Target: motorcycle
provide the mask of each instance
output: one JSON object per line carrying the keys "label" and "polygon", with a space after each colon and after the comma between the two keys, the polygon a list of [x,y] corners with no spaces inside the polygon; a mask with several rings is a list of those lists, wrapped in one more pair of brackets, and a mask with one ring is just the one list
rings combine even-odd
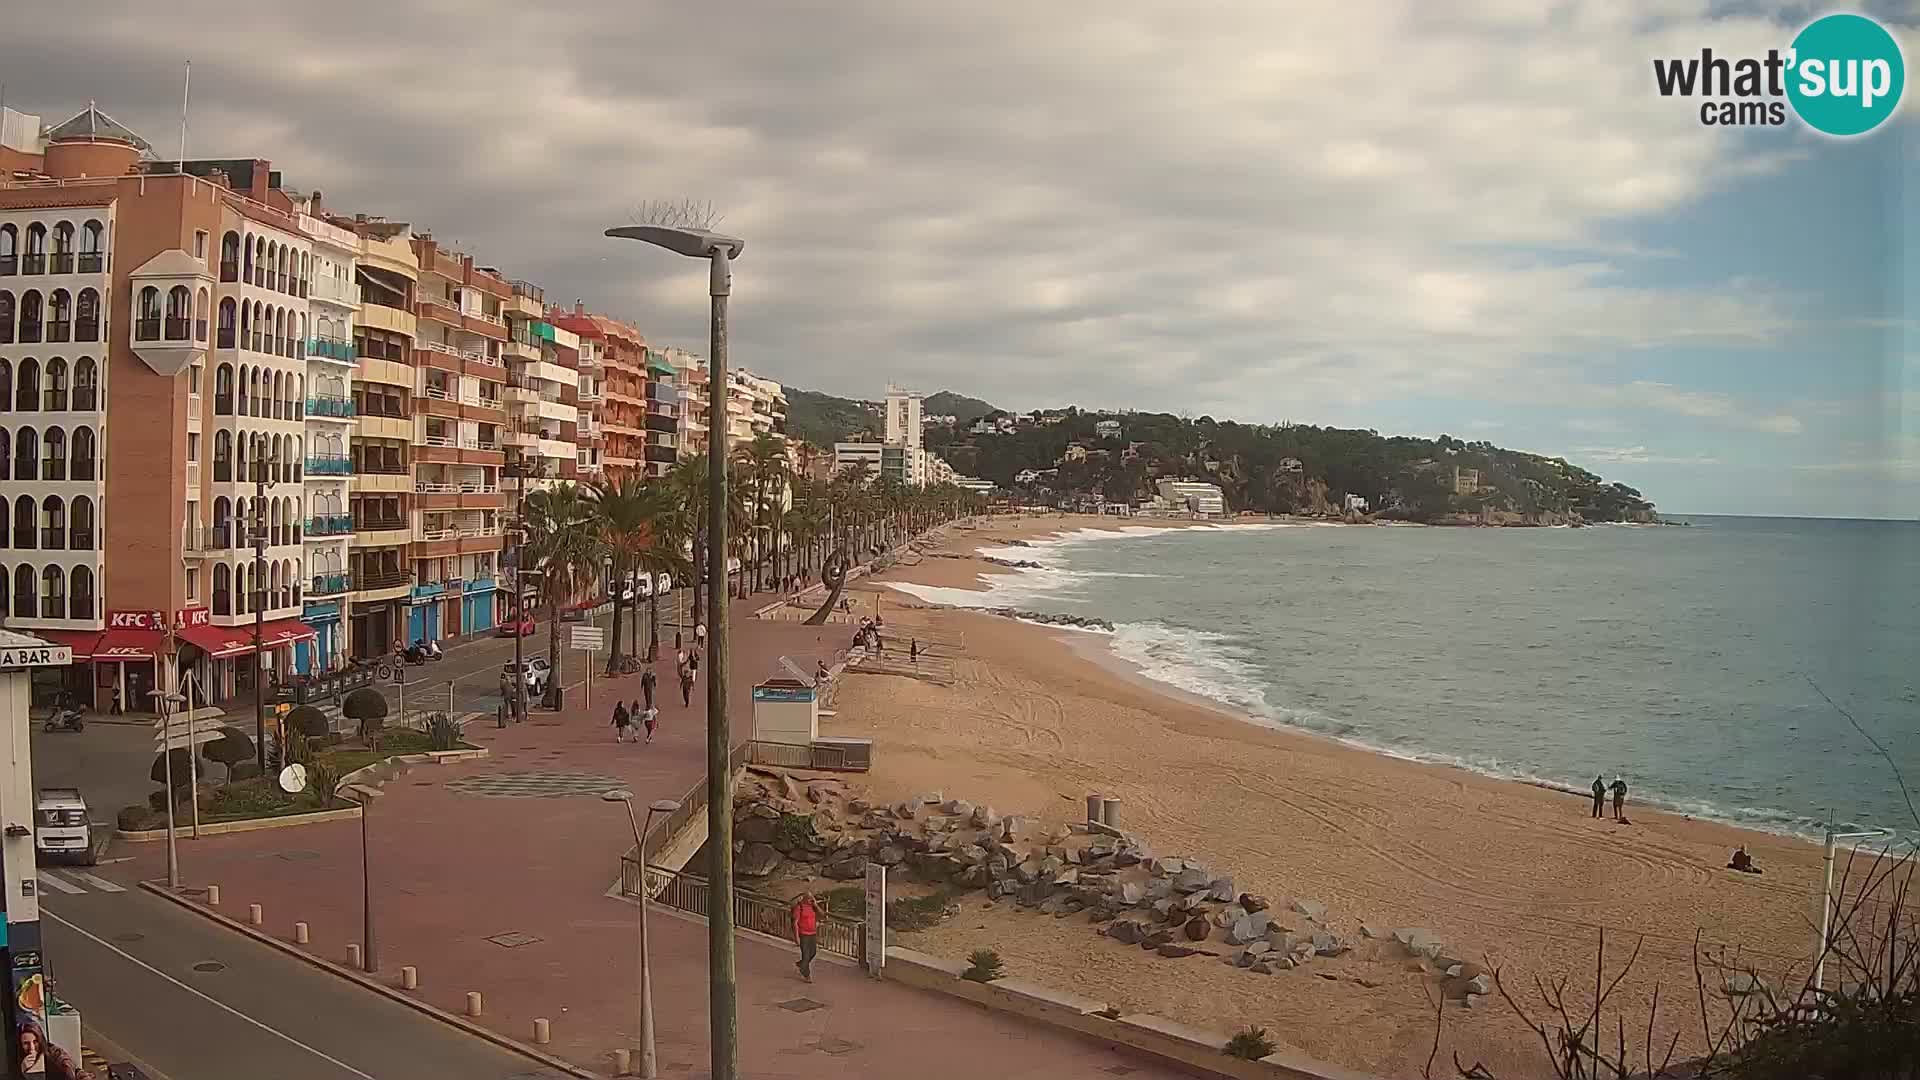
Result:
{"label": "motorcycle", "polygon": [[407,663],[416,666],[429,662],[438,661],[444,658],[444,653],[438,648],[437,643],[416,642],[405,650],[402,655]]}
{"label": "motorcycle", "polygon": [[44,730],[50,733],[64,730],[78,733],[84,731],[84,711],[78,706],[58,707],[49,715],[44,724]]}

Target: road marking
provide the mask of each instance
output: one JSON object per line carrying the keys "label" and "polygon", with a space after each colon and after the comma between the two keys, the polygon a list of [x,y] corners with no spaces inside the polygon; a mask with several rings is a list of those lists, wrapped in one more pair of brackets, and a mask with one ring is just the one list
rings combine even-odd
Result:
{"label": "road marking", "polygon": [[78,871],[72,871],[72,876],[87,884],[92,886],[104,892],[113,893],[121,893],[126,891],[124,888],[110,881],[89,873]]}
{"label": "road marking", "polygon": [[47,871],[38,871],[37,876],[39,881],[45,886],[53,888],[69,895],[79,895],[85,893],[85,889]]}
{"label": "road marking", "polygon": [[377,1080],[373,1076],[351,1066],[328,1054],[237,1010],[160,970],[67,920],[43,908],[42,917],[56,922],[185,992],[210,1004],[235,1017],[246,1022],[363,1080]]}

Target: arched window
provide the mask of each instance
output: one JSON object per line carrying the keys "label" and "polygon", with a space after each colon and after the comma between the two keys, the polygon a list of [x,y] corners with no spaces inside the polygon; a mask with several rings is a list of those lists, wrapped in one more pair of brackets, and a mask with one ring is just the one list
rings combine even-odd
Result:
{"label": "arched window", "polygon": [[228,482],[233,480],[233,441],[231,432],[225,429],[221,429],[216,432],[214,439],[213,468],[215,482]]}
{"label": "arched window", "polygon": [[13,400],[13,367],[10,361],[0,358],[0,412],[12,412]]}
{"label": "arched window", "polygon": [[71,518],[69,528],[70,548],[74,550],[93,550],[95,546],[94,525],[94,505],[91,499],[85,496],[75,496],[70,507]]}
{"label": "arched window", "polygon": [[23,427],[15,433],[15,480],[37,480],[38,444],[37,433],[33,427]]}
{"label": "arched window", "polygon": [[203,286],[197,290],[194,312],[194,340],[204,345],[208,339],[210,311],[210,291]]}
{"label": "arched window", "polygon": [[166,318],[164,332],[165,339],[171,341],[182,341],[189,340],[190,329],[189,322],[191,317],[193,302],[192,292],[184,285],[176,285],[169,290],[167,299]]}
{"label": "arched window", "polygon": [[16,408],[20,411],[37,411],[39,405],[40,369],[38,361],[30,357],[22,360],[19,365],[14,397]]}
{"label": "arched window", "polygon": [[105,270],[104,226],[98,220],[89,220],[82,227],[80,235],[78,268],[81,273],[99,273]]}
{"label": "arched window", "polygon": [[235,299],[227,297],[220,302],[217,328],[216,347],[223,349],[233,349],[236,345],[237,316]]}
{"label": "arched window", "polygon": [[286,347],[286,312],[282,309],[274,309],[273,345],[269,351],[277,355],[285,356],[288,351]]}
{"label": "arched window", "polygon": [[48,411],[65,411],[68,406],[68,366],[63,358],[56,357],[49,360],[46,368],[44,394],[44,408]]}
{"label": "arched window", "polygon": [[138,341],[158,341],[161,336],[161,303],[159,289],[154,286],[145,286],[138,295],[134,332],[134,338]]}
{"label": "arched window", "polygon": [[[243,433],[235,437],[235,451],[234,480],[238,482],[247,482],[251,479],[248,472],[249,440]],[[244,500],[241,500],[242,507],[235,511],[240,516],[244,516]]]}
{"label": "arched window", "polygon": [[232,575],[229,566],[223,562],[215,565],[213,572],[213,614],[218,615],[232,615]]}
{"label": "arched window", "polygon": [[71,456],[71,479],[78,481],[90,481],[96,479],[97,455],[96,437],[94,430],[88,426],[81,426],[74,429]]}
{"label": "arched window", "polygon": [[24,273],[30,275],[44,274],[46,270],[47,231],[45,225],[37,222],[29,226],[26,235],[26,247],[22,268]]}
{"label": "arched window", "polygon": [[16,226],[10,224],[0,225],[0,276],[11,276],[17,274],[19,270],[18,260],[19,256],[18,242],[19,238]]}
{"label": "arched window", "polygon": [[218,549],[226,549],[232,546],[230,539],[232,524],[230,500],[224,496],[215,498],[213,513],[214,547]]}
{"label": "arched window", "polygon": [[92,357],[81,357],[76,362],[74,370],[73,397],[72,408],[76,411],[95,411],[99,409],[98,378],[98,366]]}
{"label": "arched window", "polygon": [[58,289],[51,293],[49,300],[49,309],[46,330],[46,337],[49,342],[59,343],[70,341],[72,336],[72,305],[70,293],[64,289]]}
{"label": "arched window", "polygon": [[67,542],[66,525],[66,508],[63,500],[57,496],[50,496],[42,501],[41,526],[41,548],[48,550],[64,550]]}
{"label": "arched window", "polygon": [[66,601],[65,597],[66,577],[64,570],[60,566],[48,565],[42,572],[41,617],[52,619],[62,619],[66,617]]}
{"label": "arched window", "polygon": [[15,568],[14,579],[14,604],[13,613],[15,617],[31,618],[36,616],[37,582],[33,566],[23,564]]}
{"label": "arched window", "polygon": [[[11,544],[10,518],[12,504],[4,498],[0,498],[0,549],[10,548]],[[5,606],[0,604],[0,615],[5,612]],[[0,574],[5,572],[1,569]]]}
{"label": "arched window", "polygon": [[282,269],[280,265],[280,250],[277,242],[269,241],[266,246],[265,251],[266,278],[265,287],[273,290],[276,286],[276,278]]}
{"label": "arched window", "polygon": [[304,298],[308,296],[309,284],[312,265],[312,260],[309,253],[302,252],[301,257],[301,262],[298,295]]}
{"label": "arched window", "polygon": [[55,225],[52,236],[50,272],[57,274],[72,273],[74,268],[74,245],[75,233],[73,225],[69,222],[62,221]]}
{"label": "arched window", "polygon": [[43,307],[42,294],[37,290],[28,290],[20,297],[20,309],[18,321],[18,341],[22,343],[37,343],[43,340]]}
{"label": "arched window", "polygon": [[269,413],[274,418],[282,418],[283,408],[283,373],[275,371],[272,375],[269,391]]}
{"label": "arched window", "polygon": [[55,426],[46,430],[43,440],[41,480],[65,480],[67,468],[66,447],[66,435],[62,428]]}
{"label": "arched window", "polygon": [[[11,454],[12,448],[11,433],[0,427],[0,480],[11,479]],[[0,502],[4,502],[4,498],[0,498]]]}
{"label": "arched window", "polygon": [[215,415],[232,415],[234,408],[234,370],[231,364],[221,363],[216,369],[215,392]]}
{"label": "arched window", "polygon": [[15,336],[16,301],[11,291],[0,290],[0,345],[13,343]]}
{"label": "arched window", "polygon": [[95,605],[93,572],[88,566],[76,566],[71,572],[71,587],[69,607],[69,616],[74,619],[87,620],[94,618]]}
{"label": "arched window", "polygon": [[240,263],[240,240],[237,232],[229,231],[223,235],[221,247],[220,282],[230,283],[239,281]]}
{"label": "arched window", "polygon": [[94,342],[100,340],[101,331],[99,294],[94,288],[85,288],[79,291],[75,315],[74,340],[82,342]]}
{"label": "arched window", "polygon": [[14,548],[28,550],[36,548],[36,539],[34,533],[37,515],[37,509],[34,499],[30,496],[23,494],[17,497],[14,502]]}
{"label": "arched window", "polygon": [[255,287],[266,287],[268,269],[266,261],[266,242],[263,237],[255,236],[253,240],[253,264],[251,276]]}
{"label": "arched window", "polygon": [[254,301],[251,305],[253,322],[251,336],[250,347],[252,351],[258,352],[262,351],[262,344],[266,329],[263,316],[263,305],[258,301]]}

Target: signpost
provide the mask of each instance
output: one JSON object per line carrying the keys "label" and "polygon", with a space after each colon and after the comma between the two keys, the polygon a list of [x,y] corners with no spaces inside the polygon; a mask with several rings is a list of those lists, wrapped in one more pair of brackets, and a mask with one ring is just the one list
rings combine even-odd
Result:
{"label": "signpost", "polygon": [[881,977],[886,949],[886,888],[887,868],[883,865],[871,862],[867,865],[864,886],[866,905],[866,965],[870,974],[876,978]]}
{"label": "signpost", "polygon": [[592,653],[604,649],[604,630],[597,625],[585,624],[575,624],[570,629],[570,647],[587,655],[583,666],[585,673],[584,698],[584,707],[591,709],[591,675],[593,667]]}

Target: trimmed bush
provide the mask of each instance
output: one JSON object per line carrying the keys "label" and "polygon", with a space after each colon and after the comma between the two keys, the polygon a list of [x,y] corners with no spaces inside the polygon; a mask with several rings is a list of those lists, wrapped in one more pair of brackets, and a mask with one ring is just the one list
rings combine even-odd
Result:
{"label": "trimmed bush", "polygon": [[362,687],[347,694],[342,702],[342,714],[356,722],[359,737],[370,746],[374,746],[388,716],[388,706],[384,697],[370,687]]}
{"label": "trimmed bush", "polygon": [[1225,1054],[1247,1060],[1260,1060],[1272,1054],[1278,1048],[1263,1027],[1249,1026],[1242,1029],[1231,1038],[1225,1048]]}
{"label": "trimmed bush", "polygon": [[980,983],[988,983],[1003,976],[1002,962],[995,951],[986,949],[977,949],[969,954],[970,966],[960,975],[963,979]]}
{"label": "trimmed bush", "polygon": [[222,737],[203,745],[201,752],[205,759],[221,764],[229,770],[229,780],[235,779],[232,773],[234,767],[255,757],[255,745],[252,738],[238,727],[228,726],[222,728]]}
{"label": "trimmed bush", "polygon": [[[186,748],[176,748],[168,752],[172,758],[173,785],[176,791],[187,788],[191,781],[191,754]],[[164,786],[167,782],[167,770],[168,766],[166,754],[156,754],[150,773],[150,778],[153,782]],[[164,809],[164,797],[159,804]]]}
{"label": "trimmed bush", "polygon": [[330,720],[326,713],[311,705],[302,705],[290,710],[284,719],[285,727],[288,732],[311,738],[326,735],[330,729]]}
{"label": "trimmed bush", "polygon": [[262,774],[257,761],[249,759],[235,764],[230,767],[229,782],[240,782],[259,778]]}
{"label": "trimmed bush", "polygon": [[122,808],[117,814],[116,823],[118,829],[125,832],[139,831],[148,828],[154,812],[149,806],[134,804]]}

